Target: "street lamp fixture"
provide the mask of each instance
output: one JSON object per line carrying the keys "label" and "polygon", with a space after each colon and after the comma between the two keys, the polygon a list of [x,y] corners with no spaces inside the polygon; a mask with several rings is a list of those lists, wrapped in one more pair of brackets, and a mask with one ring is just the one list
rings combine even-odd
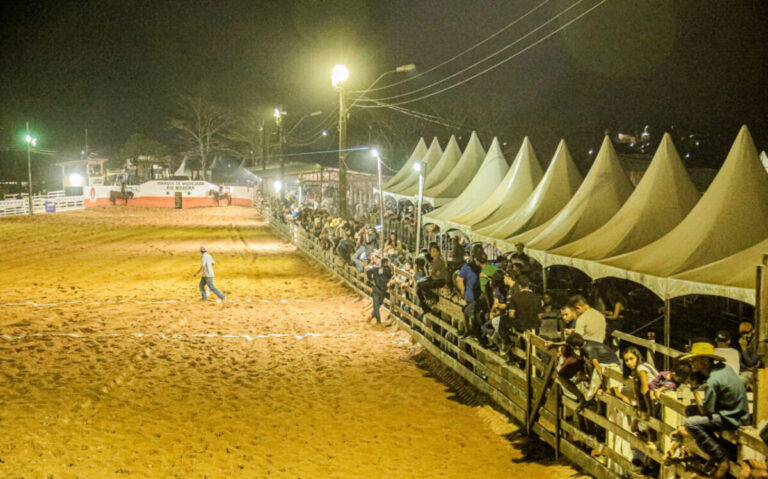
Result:
{"label": "street lamp fixture", "polygon": [[342,84],[348,80],[349,76],[349,71],[347,67],[341,64],[338,64],[333,67],[331,76],[332,84],[335,88],[340,88]]}

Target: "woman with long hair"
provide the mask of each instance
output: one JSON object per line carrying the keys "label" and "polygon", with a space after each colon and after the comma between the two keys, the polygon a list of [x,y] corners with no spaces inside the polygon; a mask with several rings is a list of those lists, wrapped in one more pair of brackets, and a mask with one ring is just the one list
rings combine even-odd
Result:
{"label": "woman with long hair", "polygon": [[396,265],[403,256],[403,248],[401,242],[399,241],[397,233],[393,231],[394,232],[390,232],[389,237],[385,242],[383,248],[383,253],[392,263]]}

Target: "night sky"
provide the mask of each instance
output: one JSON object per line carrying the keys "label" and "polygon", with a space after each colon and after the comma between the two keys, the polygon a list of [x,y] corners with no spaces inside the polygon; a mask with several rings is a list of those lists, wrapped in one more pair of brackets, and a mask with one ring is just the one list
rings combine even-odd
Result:
{"label": "night sky", "polygon": [[[351,69],[350,89],[363,89],[381,73],[403,63],[416,63],[419,73],[471,46],[543,2],[506,0],[274,1],[34,1],[2,3],[0,7],[2,66],[0,70],[0,145],[12,145],[26,121],[30,121],[45,147],[72,156],[83,146],[83,129],[89,128],[92,148],[106,154],[116,151],[132,133],[140,133],[173,144],[168,124],[176,94],[206,84],[218,102],[237,108],[262,108],[267,119],[274,104],[284,104],[289,122],[313,110],[333,111],[337,97],[329,82],[331,65],[344,61]],[[603,131],[636,130],[644,125],[678,125],[689,131],[711,134],[711,156],[722,161],[741,124],[749,125],[759,149],[768,148],[768,1],[687,0],[665,1],[609,0],[581,20],[490,73],[430,99],[403,106],[416,110],[448,113],[456,108],[473,108],[466,125],[483,129],[486,146],[492,133],[516,145],[527,134],[545,163],[560,137],[566,138],[577,160],[599,142]],[[551,0],[525,20],[451,64],[399,86],[375,93],[381,97],[402,93],[435,82],[515,40],[576,2],[576,7],[540,33],[550,32],[600,0]],[[510,55],[533,42],[540,34],[509,49]],[[379,109],[349,120],[362,122]],[[388,82],[405,78],[392,75]]]}

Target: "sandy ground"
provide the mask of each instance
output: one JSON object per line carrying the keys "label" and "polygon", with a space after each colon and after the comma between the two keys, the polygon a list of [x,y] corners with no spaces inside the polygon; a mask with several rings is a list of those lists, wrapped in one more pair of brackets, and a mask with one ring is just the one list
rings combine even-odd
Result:
{"label": "sandy ground", "polygon": [[[364,321],[367,302],[357,298],[321,269],[311,265],[289,244],[278,240],[252,209],[235,207],[185,210],[101,207],[79,212],[0,219],[0,239],[5,282],[0,303],[0,478],[78,478],[137,477],[179,478],[262,477],[479,477],[490,478],[569,477],[575,473],[570,467],[521,460],[520,446],[503,437],[514,429],[490,406],[470,406],[457,401],[448,387],[411,359],[416,350],[402,333]],[[229,297],[229,305],[201,301],[193,273],[199,265],[199,245],[206,245],[216,261],[216,285]]]}

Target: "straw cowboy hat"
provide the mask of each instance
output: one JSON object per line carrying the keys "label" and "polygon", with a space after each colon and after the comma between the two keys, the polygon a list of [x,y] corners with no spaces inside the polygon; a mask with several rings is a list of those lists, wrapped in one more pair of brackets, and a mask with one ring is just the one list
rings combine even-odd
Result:
{"label": "straw cowboy hat", "polygon": [[697,342],[692,344],[691,350],[689,354],[684,355],[678,359],[681,361],[686,361],[696,357],[707,357],[714,360],[722,362],[726,360],[722,357],[714,354],[714,346],[707,342]]}

